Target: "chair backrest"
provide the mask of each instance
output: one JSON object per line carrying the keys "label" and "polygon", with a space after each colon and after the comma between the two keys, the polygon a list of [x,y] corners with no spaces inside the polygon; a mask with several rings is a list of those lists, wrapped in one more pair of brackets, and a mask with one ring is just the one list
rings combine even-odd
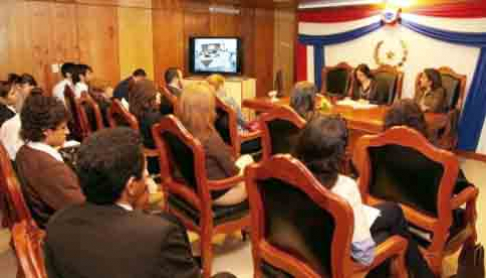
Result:
{"label": "chair backrest", "polygon": [[286,153],[290,153],[296,143],[302,129],[307,122],[299,116],[293,109],[287,106],[280,106],[261,116],[260,121],[262,128],[262,145],[263,159],[267,159],[274,154]]}
{"label": "chair backrest", "polygon": [[406,127],[394,127],[378,135],[363,136],[358,140],[355,155],[355,163],[358,167],[360,175],[360,186],[363,196],[371,196],[376,198],[400,203],[416,211],[433,218],[451,218],[451,206],[450,201],[454,184],[458,174],[458,160],[452,153],[435,147],[421,133]]}
{"label": "chair backrest", "polygon": [[378,95],[387,95],[387,104],[390,105],[397,99],[401,99],[403,80],[403,72],[399,71],[394,67],[386,65],[382,65],[376,69],[372,70],[376,83],[376,91]]}
{"label": "chair backrest", "polygon": [[216,112],[217,114],[215,122],[215,128],[223,140],[227,145],[231,147],[234,156],[237,157],[240,151],[240,142],[238,134],[237,120],[237,116],[235,111],[228,105],[223,101],[220,98],[216,97]]}
{"label": "chair backrest", "polygon": [[164,114],[174,114],[176,107],[177,107],[178,97],[172,94],[166,86],[160,86],[161,90],[160,91],[162,99],[161,100],[161,108],[164,108],[165,111],[160,111]]}
{"label": "chair backrest", "polygon": [[[189,133],[174,115],[168,115],[152,127],[152,134],[160,154],[160,171],[163,184],[167,185],[169,192],[181,195],[185,195],[186,199],[192,200],[192,204],[198,209],[201,209],[200,199],[203,198],[209,200],[209,191],[206,185],[207,181],[204,149],[200,142]],[[178,186],[172,186],[174,181],[177,182]]]}
{"label": "chair backrest", "polygon": [[322,71],[322,84],[321,93],[324,95],[343,97],[345,97],[349,90],[351,83],[353,69],[350,65],[345,62],[342,62],[334,66],[326,66]]}
{"label": "chair backrest", "polygon": [[79,104],[76,99],[75,94],[69,85],[66,85],[64,91],[65,104],[70,114],[70,119],[68,125],[70,132],[70,136],[78,141],[82,141],[87,135],[86,125],[83,121],[81,117],[81,108]]}
{"label": "chair backrest", "polygon": [[247,167],[245,174],[249,196],[252,227],[252,244],[254,260],[255,273],[259,273],[263,263],[268,264],[296,277],[349,277],[351,269],[351,260],[350,251],[353,228],[353,215],[352,210],[348,203],[325,188],[302,163],[289,155],[277,155],[267,160]]}
{"label": "chair backrest", "polygon": [[[467,78],[466,75],[459,74],[450,68],[445,66],[437,68],[441,76],[442,86],[445,90],[446,94],[445,109],[447,111],[452,109],[456,109],[460,110],[462,107],[464,99]],[[420,77],[422,73],[419,73],[416,78],[415,82],[416,94],[419,89]]]}
{"label": "chair backrest", "polygon": [[118,99],[114,99],[108,111],[108,119],[109,123],[112,128],[119,126],[126,126],[131,128],[135,130],[139,130],[139,125],[138,121],[135,116],[128,111],[121,103]]}
{"label": "chair backrest", "polygon": [[24,198],[21,188],[20,183],[17,178],[8,155],[3,145],[1,143],[0,146],[0,203],[3,203],[3,209],[2,213],[4,218],[4,224],[11,229],[15,223],[17,223],[23,220],[30,221],[32,220],[32,216]]}
{"label": "chair backrest", "polygon": [[85,125],[88,133],[88,135],[95,131],[100,130],[104,128],[103,117],[100,109],[98,105],[94,99],[87,93],[82,93],[82,94],[79,100],[77,100],[81,109],[81,113],[80,114],[81,118],[81,122]]}
{"label": "chair backrest", "polygon": [[45,235],[43,231],[39,229],[33,221],[27,221],[25,220],[15,224],[12,230],[12,237],[15,248],[15,252],[18,262],[20,273],[23,273],[22,277],[33,278],[47,278],[47,276],[44,261],[42,246]]}

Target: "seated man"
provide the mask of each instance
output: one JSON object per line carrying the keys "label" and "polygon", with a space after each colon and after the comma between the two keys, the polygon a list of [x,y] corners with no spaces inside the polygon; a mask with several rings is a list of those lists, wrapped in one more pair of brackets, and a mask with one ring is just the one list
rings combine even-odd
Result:
{"label": "seated man", "polygon": [[17,173],[21,183],[25,198],[34,219],[40,227],[44,228],[51,215],[56,211],[69,205],[83,203],[85,199],[82,193],[75,173],[66,165],[57,149],[64,144],[66,136],[69,132],[67,128],[68,113],[62,102],[56,98],[39,95],[31,95],[26,100],[20,116],[21,124],[20,135],[25,143],[18,152],[16,158]]}
{"label": "seated man", "polygon": [[164,75],[166,86],[170,93],[177,97],[180,97],[183,88],[182,87],[182,81],[183,77],[182,72],[181,70],[177,68],[172,67],[168,69],[167,69]]}
{"label": "seated man", "polygon": [[147,75],[144,69],[136,69],[132,74],[132,75],[120,82],[115,88],[113,94],[113,98],[118,99],[121,101],[123,99],[128,102],[128,96],[129,86],[131,82],[136,83],[140,81],[145,79]]}
{"label": "seated man", "polygon": [[[142,148],[142,140],[137,132],[127,128],[104,129],[90,136],[81,147],[78,155],[78,173],[82,188],[88,201],[84,204],[73,206],[56,214],[48,225],[44,249],[47,272],[50,278],[67,277],[71,278],[84,277],[116,277],[120,278],[171,277],[185,278],[194,277],[201,277],[201,271],[192,255],[185,229],[173,216],[166,214],[158,216],[145,214],[137,210],[144,207],[147,201],[148,194],[146,182],[148,178]],[[235,277],[229,274],[219,274],[214,277]]]}

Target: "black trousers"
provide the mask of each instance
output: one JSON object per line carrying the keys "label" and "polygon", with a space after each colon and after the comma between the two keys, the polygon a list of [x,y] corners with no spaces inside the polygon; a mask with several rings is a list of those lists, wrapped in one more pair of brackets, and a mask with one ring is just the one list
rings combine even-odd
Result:
{"label": "black trousers", "polygon": [[[370,229],[373,238],[377,245],[384,241],[391,236],[398,235],[408,240],[408,245],[405,256],[405,260],[406,266],[410,273],[412,273],[414,278],[430,278],[434,276],[428,265],[419,250],[418,243],[413,238],[408,230],[408,226],[402,210],[396,203],[387,202],[374,206],[380,210],[381,216],[377,218]],[[389,261],[382,266],[368,275],[368,277],[389,277]]]}

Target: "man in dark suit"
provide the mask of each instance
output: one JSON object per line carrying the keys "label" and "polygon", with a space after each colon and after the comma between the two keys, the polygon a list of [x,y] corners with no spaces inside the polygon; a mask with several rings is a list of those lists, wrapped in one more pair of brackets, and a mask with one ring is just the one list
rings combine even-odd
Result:
{"label": "man in dark suit", "polygon": [[131,76],[127,78],[122,81],[116,86],[114,90],[113,97],[120,100],[124,99],[128,102],[128,93],[130,81],[137,82],[146,78],[146,72],[142,69],[136,69]]}
{"label": "man in dark suit", "polygon": [[[139,209],[145,207],[148,199],[146,162],[143,155],[141,138],[137,132],[127,128],[117,128],[97,132],[86,140],[80,148],[78,156],[78,173],[81,185],[87,199],[87,203],[68,208],[56,214],[48,224],[45,245],[45,260],[48,277],[53,278],[67,277],[71,278],[84,277],[100,278],[111,277],[123,278],[174,277],[180,278],[201,277],[201,271],[192,255],[185,229],[174,216],[164,214],[155,216],[142,213]],[[215,277],[235,277],[229,274],[220,274]]]}

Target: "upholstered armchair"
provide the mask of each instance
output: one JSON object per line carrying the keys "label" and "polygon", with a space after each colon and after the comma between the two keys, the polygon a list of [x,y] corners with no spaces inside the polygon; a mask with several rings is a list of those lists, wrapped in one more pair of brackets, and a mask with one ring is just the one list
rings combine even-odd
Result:
{"label": "upholstered armchair", "polygon": [[263,160],[269,159],[273,154],[287,153],[291,153],[296,143],[302,129],[304,128],[306,121],[301,117],[291,108],[287,106],[279,106],[267,113],[261,115],[259,119],[262,127],[262,140]]}
{"label": "upholstered armchair", "polygon": [[381,264],[387,259],[391,259],[393,277],[408,277],[404,265],[404,255],[407,245],[406,240],[398,236],[391,237],[376,247],[374,262],[369,266],[360,265],[351,259],[351,246],[354,218],[352,209],[347,202],[325,188],[302,163],[289,155],[277,155],[258,164],[254,164],[246,168],[245,174],[249,196],[252,225],[252,249],[255,277],[304,277],[309,278],[332,277],[364,277],[370,271]]}
{"label": "upholstered armchair", "polygon": [[321,94],[331,97],[342,98],[346,97],[349,91],[352,77],[353,73],[353,69],[350,65],[345,62],[342,62],[334,66],[327,66],[323,69],[321,74],[322,78]]}
{"label": "upholstered armchair", "polygon": [[203,277],[210,278],[213,253],[211,244],[212,236],[218,233],[229,233],[248,228],[250,223],[249,207],[247,201],[237,205],[229,206],[218,206],[213,204],[210,192],[219,190],[228,189],[244,181],[243,175],[239,175],[221,180],[207,180],[204,149],[199,141],[192,136],[173,115],[168,115],[151,129],[160,155],[160,165],[162,182],[166,194],[164,194],[166,209],[179,217],[187,229],[200,235]]}
{"label": "upholstered armchair", "polygon": [[445,256],[458,250],[464,243],[473,245],[476,240],[476,203],[479,189],[471,185],[459,191],[456,184],[459,171],[459,164],[458,159],[453,153],[435,147],[421,134],[415,130],[404,127],[394,127],[381,134],[363,136],[358,140],[353,159],[360,174],[359,185],[365,203],[372,205],[386,201],[396,202],[400,204],[410,225],[433,272],[440,276],[442,269],[442,261]]}

